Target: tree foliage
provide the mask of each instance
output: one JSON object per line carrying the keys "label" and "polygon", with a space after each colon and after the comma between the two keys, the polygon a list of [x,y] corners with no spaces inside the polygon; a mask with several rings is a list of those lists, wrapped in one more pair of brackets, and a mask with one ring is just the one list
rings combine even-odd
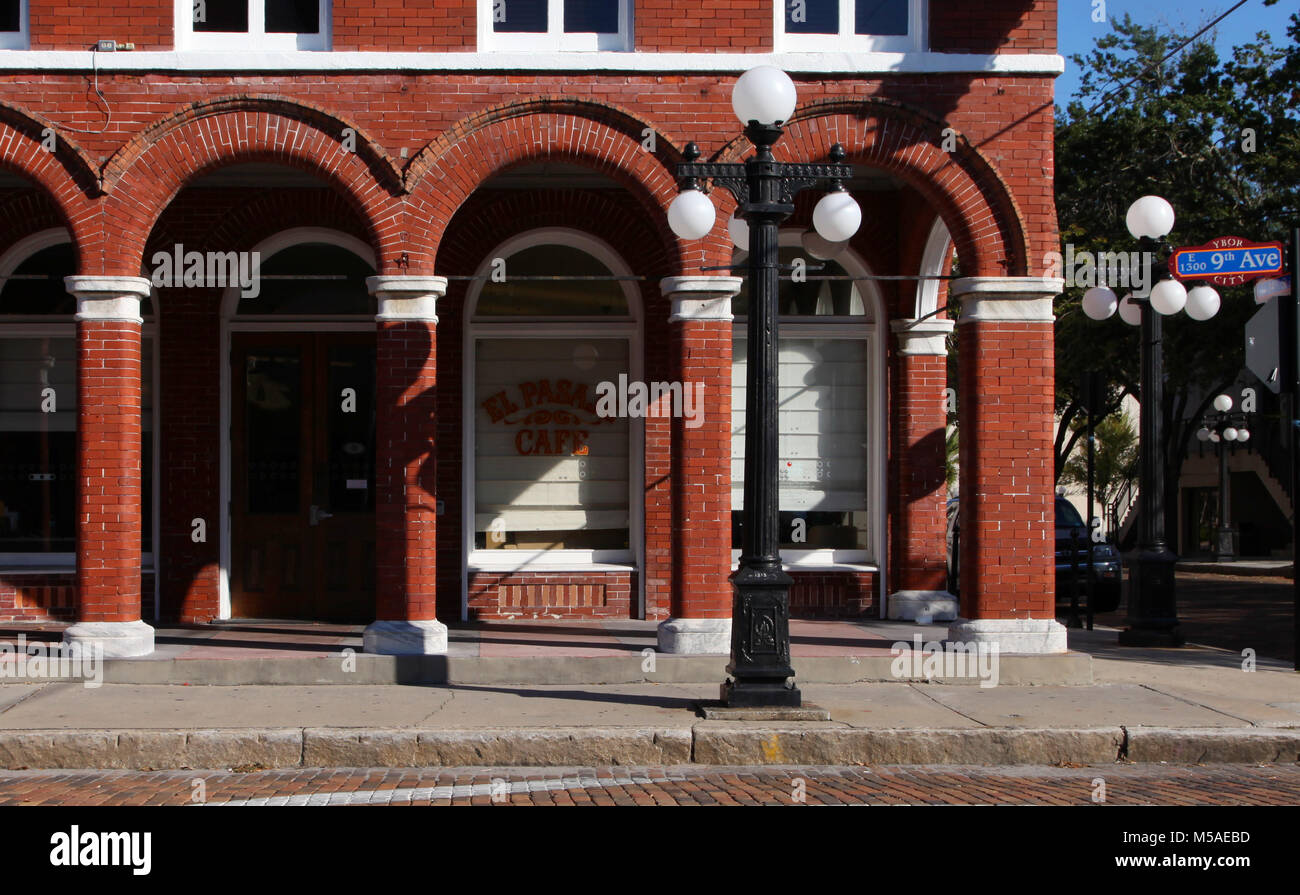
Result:
{"label": "tree foliage", "polygon": [[[1286,240],[1291,228],[1300,224],[1300,46],[1300,13],[1293,14],[1282,46],[1262,32],[1223,61],[1209,40],[1200,39],[1162,63],[1158,62],[1186,37],[1135,24],[1127,14],[1086,56],[1071,57],[1082,72],[1079,94],[1056,115],[1055,188],[1062,243],[1093,252],[1140,250],[1124,225],[1128,204],[1143,195],[1158,194],[1170,201],[1178,217],[1168,242],[1173,246],[1200,245],[1217,236],[1234,235],[1253,240]],[[1165,320],[1164,356],[1166,379],[1163,414],[1166,467],[1173,488],[1196,424],[1212,396],[1236,378],[1244,363],[1243,326],[1256,309],[1249,284],[1221,289],[1222,309],[1210,322],[1196,322],[1181,314]],[[1087,369],[1101,370],[1107,379],[1108,411],[1117,408],[1125,393],[1139,396],[1139,330],[1114,317],[1098,324],[1079,310],[1084,287],[1073,287],[1056,300],[1056,408],[1062,419],[1057,442],[1057,475],[1061,477],[1077,441],[1082,383]]]}

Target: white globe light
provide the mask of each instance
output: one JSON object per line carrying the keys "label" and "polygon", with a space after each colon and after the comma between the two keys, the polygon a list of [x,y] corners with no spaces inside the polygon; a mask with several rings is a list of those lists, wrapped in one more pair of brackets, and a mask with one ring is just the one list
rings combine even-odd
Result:
{"label": "white globe light", "polygon": [[1250,431],[1244,428],[1242,428],[1237,430],[1237,441],[1240,443],[1248,441],[1250,437]]}
{"label": "white globe light", "polygon": [[743,218],[733,215],[728,224],[728,231],[734,246],[741,251],[748,251],[749,247],[749,227],[747,223]]}
{"label": "white globe light", "polygon": [[1138,303],[1134,302],[1131,294],[1126,294],[1120,302],[1118,308],[1119,315],[1125,323],[1134,326],[1141,326],[1142,308]]}
{"label": "white globe light", "polygon": [[1221,440],[1220,435],[1216,432],[1210,432],[1210,442],[1215,443],[1219,443]]}
{"label": "white globe light", "polygon": [[1290,291],[1290,285],[1289,278],[1279,278],[1263,279],[1255,281],[1253,288],[1256,303],[1263,304],[1273,297],[1280,295],[1287,295]]}
{"label": "white globe light", "polygon": [[847,191],[836,191],[823,196],[814,208],[813,222],[816,232],[829,242],[834,243],[846,241],[856,233],[861,223],[862,217],[861,208]]}
{"label": "white globe light", "polygon": [[797,101],[795,85],[788,75],[780,69],[769,65],[762,65],[749,70],[740,76],[733,89],[732,99],[733,109],[742,125],[748,125],[751,120],[769,125],[788,121],[793,114]]}
{"label": "white globe light", "polygon": [[668,219],[670,227],[679,238],[687,240],[700,239],[712,230],[716,217],[716,211],[712,203],[706,195],[698,190],[684,190],[676,196],[670,205],[668,212]]}
{"label": "white globe light", "polygon": [[1167,279],[1159,282],[1151,289],[1150,300],[1152,307],[1159,313],[1166,316],[1176,314],[1183,309],[1187,302],[1187,290],[1181,283],[1173,279]]}
{"label": "white globe light", "polygon": [[1130,206],[1126,215],[1126,222],[1129,232],[1136,238],[1148,237],[1158,239],[1170,233],[1175,221],[1175,213],[1169,202],[1159,196],[1149,195],[1139,199]]}
{"label": "white globe light", "polygon": [[1216,315],[1220,307],[1221,301],[1218,292],[1210,286],[1200,285],[1188,290],[1185,309],[1188,316],[1193,320],[1202,321],[1208,320]]}
{"label": "white globe light", "polygon": [[1085,313],[1091,319],[1100,321],[1110,318],[1115,312],[1118,306],[1118,299],[1113,290],[1104,286],[1097,286],[1089,289],[1084,293],[1082,300],[1082,306]]}
{"label": "white globe light", "polygon": [[837,256],[847,247],[848,241],[834,242],[828,241],[814,230],[808,230],[801,235],[801,243],[805,251],[816,260],[829,260]]}
{"label": "white globe light", "polygon": [[1236,440],[1238,435],[1238,430],[1232,427],[1228,427],[1223,430],[1222,437],[1226,440],[1231,442]]}
{"label": "white globe light", "polygon": [[1202,427],[1196,431],[1196,435],[1197,439],[1202,442],[1205,442],[1209,440],[1211,436],[1210,430],[1206,427]]}
{"label": "white globe light", "polygon": [[1231,397],[1225,394],[1219,394],[1214,400],[1213,404],[1216,410],[1220,412],[1227,412],[1233,407],[1233,401]]}

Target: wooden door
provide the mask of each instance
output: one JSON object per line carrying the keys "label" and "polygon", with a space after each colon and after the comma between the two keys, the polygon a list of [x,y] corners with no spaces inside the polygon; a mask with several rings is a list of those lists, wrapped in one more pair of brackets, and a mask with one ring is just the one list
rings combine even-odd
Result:
{"label": "wooden door", "polygon": [[237,333],[232,338],[231,595],[233,617],[363,622],[374,619],[374,482],[375,362],[374,335],[367,333]]}

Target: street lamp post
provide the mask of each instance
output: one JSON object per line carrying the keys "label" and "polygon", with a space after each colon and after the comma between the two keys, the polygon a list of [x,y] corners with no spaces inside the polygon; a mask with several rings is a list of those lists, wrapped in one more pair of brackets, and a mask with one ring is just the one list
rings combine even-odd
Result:
{"label": "street lamp post", "polygon": [[[1184,642],[1177,616],[1174,568],[1176,559],[1165,540],[1165,459],[1162,445],[1163,363],[1163,318],[1183,310],[1194,320],[1208,320],[1216,314],[1221,303],[1217,291],[1206,285],[1188,290],[1170,274],[1167,262],[1171,250],[1164,238],[1172,231],[1175,218],[1173,207],[1159,196],[1143,196],[1130,206],[1125,219],[1130,233],[1139,240],[1144,259],[1150,253],[1157,257],[1149,297],[1126,296],[1121,304],[1109,287],[1099,286],[1086,291],[1082,305],[1087,316],[1102,321],[1119,309],[1123,320],[1141,325],[1139,453],[1139,542],[1136,561],[1131,565],[1127,628],[1119,633],[1119,644],[1131,646],[1181,646]],[[1135,319],[1134,309],[1140,313],[1140,320]]]}
{"label": "street lamp post", "polygon": [[734,87],[733,107],[757,153],[744,163],[697,163],[699,148],[689,143],[677,174],[683,188],[669,207],[668,222],[682,239],[698,239],[711,232],[717,215],[711,201],[699,188],[701,179],[710,179],[733,194],[740,206],[730,228],[733,240],[748,251],[749,292],[742,554],[737,571],[732,574],[733,604],[730,679],[722,685],[722,700],[731,707],[800,707],[802,695],[793,684],[789,632],[789,590],[793,579],[781,568],[779,527],[778,350],[779,226],[794,210],[793,197],[804,189],[825,184],[831,189],[816,205],[813,216],[815,231],[831,244],[848,240],[860,226],[861,210],[842,185],[853,173],[837,143],[830,164],[776,162],[772,151],[796,105],[795,86],[787,74],[769,65],[745,72]]}
{"label": "street lamp post", "polygon": [[1232,412],[1233,400],[1229,395],[1221,394],[1214,399],[1213,405],[1216,412],[1203,417],[1201,427],[1196,434],[1200,442],[1213,444],[1217,453],[1218,467],[1218,527],[1216,533],[1216,562],[1228,562],[1234,560],[1237,554],[1236,536],[1237,532],[1230,519],[1230,482],[1227,465],[1228,450],[1231,445],[1248,441],[1251,433],[1246,425],[1248,420],[1244,412]]}

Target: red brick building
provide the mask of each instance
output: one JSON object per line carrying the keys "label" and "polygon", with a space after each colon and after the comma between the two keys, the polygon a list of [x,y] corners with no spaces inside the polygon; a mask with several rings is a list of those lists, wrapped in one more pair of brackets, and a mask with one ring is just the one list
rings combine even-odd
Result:
{"label": "red brick building", "polygon": [[[743,465],[744,295],[727,229],[732,200],[716,188],[717,226],[704,241],[679,242],[665,221],[686,143],[697,142],[705,160],[741,160],[750,150],[729,102],[736,76],[765,62],[789,71],[800,94],[777,157],[820,162],[838,141],[860,174],[848,185],[864,210],[863,227],[814,280],[782,284],[782,519],[796,615],[955,618],[950,636],[1034,652],[1063,649],[1063,631],[1052,619],[1052,280],[1042,278],[1041,258],[1057,241],[1052,191],[1052,116],[1057,3],[1044,0],[839,2],[600,0],[243,0],[229,4],[136,0],[110,8],[64,0],[11,0],[0,10],[0,370],[0,620],[71,620],[65,639],[103,642],[111,655],[150,652],[153,622],[252,617],[367,621],[367,648],[389,652],[445,649],[445,620],[612,617],[662,620],[665,649],[725,650]],[[962,542],[960,611],[944,591],[944,411],[948,301],[959,303]],[[594,408],[600,382],[680,389],[610,417]],[[786,258],[805,257],[813,194],[782,231]],[[955,252],[963,280],[889,279],[948,273]]]}

